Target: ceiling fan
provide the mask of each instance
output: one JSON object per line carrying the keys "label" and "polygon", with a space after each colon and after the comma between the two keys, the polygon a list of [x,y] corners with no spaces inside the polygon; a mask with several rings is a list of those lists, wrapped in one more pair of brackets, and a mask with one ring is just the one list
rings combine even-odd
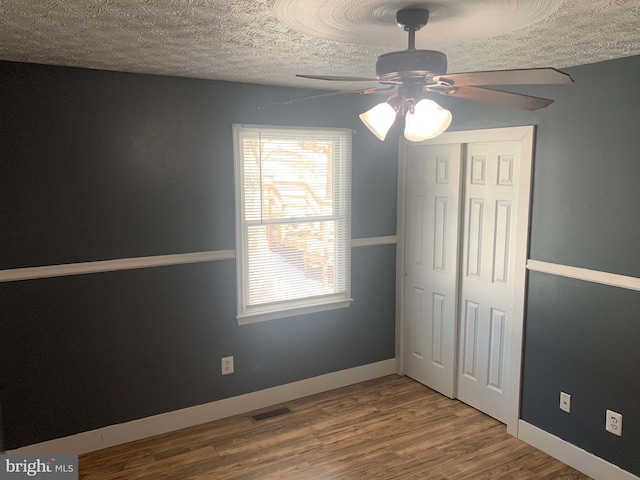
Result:
{"label": "ceiling fan", "polygon": [[398,88],[386,101],[377,105],[370,110],[360,115],[361,119],[379,140],[383,141],[398,115],[405,116],[405,137],[411,141],[421,141],[438,136],[447,129],[451,121],[451,113],[429,98],[433,94],[463,98],[503,106],[527,110],[535,110],[548,106],[553,100],[492,89],[482,88],[485,86],[500,85],[563,84],[574,83],[569,75],[553,68],[541,68],[489,71],[447,74],[447,57],[443,52],[432,50],[419,50],[415,48],[415,34],[428,23],[429,10],[421,8],[405,8],[396,12],[396,23],[408,33],[408,46],[406,50],[386,53],[379,56],[376,63],[376,78],[341,76],[297,75],[303,78],[331,81],[375,81],[388,86],[381,88],[372,87],[345,93],[371,93]]}

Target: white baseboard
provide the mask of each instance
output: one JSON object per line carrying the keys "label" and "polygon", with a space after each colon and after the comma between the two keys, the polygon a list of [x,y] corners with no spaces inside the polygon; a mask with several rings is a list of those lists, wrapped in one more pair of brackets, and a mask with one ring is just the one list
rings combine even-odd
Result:
{"label": "white baseboard", "polygon": [[518,438],[596,480],[640,480],[640,478],[625,470],[600,458],[545,431],[522,420],[519,420]]}
{"label": "white baseboard", "polygon": [[110,426],[19,448],[5,453],[36,454],[81,454],[216,420],[252,411],[341,387],[396,373],[396,358],[323,375],[267,389],[213,402]]}

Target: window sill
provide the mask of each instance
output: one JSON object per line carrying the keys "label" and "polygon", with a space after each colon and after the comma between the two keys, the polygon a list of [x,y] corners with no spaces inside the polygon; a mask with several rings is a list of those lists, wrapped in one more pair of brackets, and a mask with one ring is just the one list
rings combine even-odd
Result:
{"label": "window sill", "polygon": [[332,310],[349,307],[353,299],[349,299],[347,300],[341,300],[328,303],[310,306],[300,307],[270,312],[263,312],[240,315],[236,317],[239,325],[243,325],[278,319]]}

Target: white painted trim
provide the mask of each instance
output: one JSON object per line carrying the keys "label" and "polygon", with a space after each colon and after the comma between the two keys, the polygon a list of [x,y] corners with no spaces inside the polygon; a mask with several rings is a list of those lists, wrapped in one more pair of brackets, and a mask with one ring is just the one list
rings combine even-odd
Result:
{"label": "white painted trim", "polygon": [[373,237],[352,239],[351,244],[352,248],[382,245],[397,244],[397,238],[396,234],[391,236]]}
{"label": "white painted trim", "polygon": [[237,123],[232,125],[232,128],[236,126],[243,129],[264,130],[273,130],[275,129],[288,131],[297,130],[306,130],[312,133],[316,133],[320,134],[325,133],[331,134],[338,131],[353,134],[358,133],[353,129],[348,128],[326,127],[302,126],[274,125],[264,124],[251,124]]}
{"label": "white painted trim", "polygon": [[395,373],[395,358],[335,372],[267,389],[209,403],[106,427],[5,452],[24,454],[81,454],[117,445],[232,416],[242,414],[289,401]]}
{"label": "white painted trim", "polygon": [[[423,145],[438,144],[463,144],[483,142],[506,141],[520,141],[524,139],[534,127],[530,125],[526,126],[522,126],[486,129],[474,130],[450,131],[432,139],[419,143]],[[408,144],[403,138],[401,142]]]}
{"label": "white painted trim", "polygon": [[329,302],[312,305],[261,313],[248,314],[243,316],[237,316],[238,324],[243,325],[251,324],[266,321],[314,313],[345,308],[348,308],[353,300],[351,297],[347,299],[333,300]]}
{"label": "white painted trim", "polygon": [[396,372],[401,375],[404,375],[404,347],[405,313],[404,309],[405,289],[405,245],[406,239],[405,230],[407,175],[407,150],[406,145],[403,141],[399,142],[398,163],[397,198],[397,220],[396,235],[397,239],[396,254],[396,307],[395,330],[395,340]]}
{"label": "white painted trim", "polygon": [[[212,251],[130,258],[56,265],[52,265],[0,270],[0,283],[6,282],[54,277],[106,272],[124,270],[185,264],[197,263],[235,259],[235,250],[219,250]],[[391,236],[373,237],[353,239],[351,243],[352,248],[392,244],[397,243],[397,236]]]}
{"label": "white painted trim", "polygon": [[615,465],[608,462],[601,458],[596,456],[545,431],[522,420],[519,421],[518,438],[555,458],[596,480],[640,480],[638,476],[626,471]]}
{"label": "white painted trim", "polygon": [[5,282],[32,279],[65,276],[114,271],[184,264],[207,262],[213,261],[235,259],[235,250],[218,250],[220,251],[197,252],[193,253],[164,255],[90,262],[56,265],[0,270],[0,282]]}
{"label": "white painted trim", "polygon": [[507,379],[506,395],[507,395],[506,413],[507,433],[517,437],[520,413],[521,378],[523,349],[526,289],[527,272],[526,267],[529,248],[529,232],[531,208],[531,188],[533,174],[532,170],[534,142],[534,126],[516,127],[510,130],[509,135],[520,136],[519,140],[521,147],[520,158],[516,220],[515,259],[513,301],[513,309],[511,327],[510,351],[506,353],[508,359],[506,375]]}
{"label": "white painted trim", "polygon": [[564,265],[529,259],[527,263],[527,270],[545,273],[606,285],[633,290],[640,291],[640,278],[587,269],[583,268]]}
{"label": "white painted trim", "polygon": [[243,230],[242,223],[245,213],[242,209],[243,205],[242,196],[242,159],[239,153],[242,151],[241,136],[243,125],[239,124],[232,124],[233,142],[234,174],[234,216],[235,238],[235,251],[240,252],[236,264],[236,314],[240,314],[244,308],[244,278],[248,276],[248,270],[246,264],[242,259],[243,255]]}

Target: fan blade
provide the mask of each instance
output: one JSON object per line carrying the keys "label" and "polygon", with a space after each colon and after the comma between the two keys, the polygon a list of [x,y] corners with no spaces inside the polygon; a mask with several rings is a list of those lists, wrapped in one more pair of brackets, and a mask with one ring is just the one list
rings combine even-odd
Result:
{"label": "fan blade", "polygon": [[377,82],[379,80],[376,78],[359,77],[351,76],[326,76],[306,75],[302,75],[298,74],[296,77],[311,79],[331,81],[373,81]]}
{"label": "fan blade", "polygon": [[440,92],[444,95],[458,97],[491,104],[527,110],[536,110],[547,106],[554,102],[553,100],[531,96],[478,87],[464,86],[462,87],[455,87],[455,89],[449,92]]}
{"label": "fan blade", "polygon": [[499,85],[516,85],[539,84],[569,84],[574,82],[571,76],[553,68],[534,68],[532,69],[502,70],[495,71],[475,72],[459,73],[440,75],[433,78],[434,81],[444,80],[456,86]]}
{"label": "fan blade", "polygon": [[368,94],[382,92],[390,90],[395,86],[385,87],[386,88],[371,87],[355,90],[334,92],[298,98],[276,102],[268,103],[257,108],[261,109],[277,105],[287,105],[298,102],[332,96],[350,94]]}

